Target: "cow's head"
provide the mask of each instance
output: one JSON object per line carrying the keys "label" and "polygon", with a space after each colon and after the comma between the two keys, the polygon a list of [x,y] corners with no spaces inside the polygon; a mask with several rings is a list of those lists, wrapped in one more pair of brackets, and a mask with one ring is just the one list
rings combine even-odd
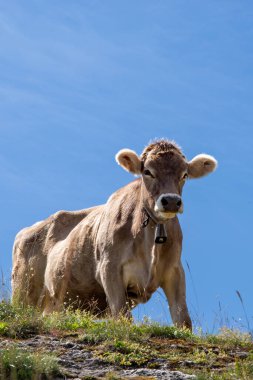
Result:
{"label": "cow's head", "polygon": [[182,190],[186,180],[189,178],[200,178],[216,170],[217,162],[212,156],[205,154],[201,154],[194,157],[191,161],[187,161],[181,150],[176,143],[166,140],[159,140],[148,145],[139,157],[134,151],[127,149],[120,150],[116,156],[116,161],[126,170],[136,175],[142,175],[142,192],[144,205],[147,209],[157,220],[161,222],[174,217],[178,213],[183,213]]}

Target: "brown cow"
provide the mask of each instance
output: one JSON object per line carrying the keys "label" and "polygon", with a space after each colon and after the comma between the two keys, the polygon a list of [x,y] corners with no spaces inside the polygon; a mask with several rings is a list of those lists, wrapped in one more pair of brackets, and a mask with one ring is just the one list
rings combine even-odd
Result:
{"label": "brown cow", "polygon": [[173,142],[166,140],[161,140],[150,143],[139,157],[133,150],[123,149],[116,156],[117,162],[126,170],[140,177],[114,193],[104,205],[76,212],[60,211],[47,219],[21,231],[16,238],[13,254],[13,272],[12,276],[13,298],[18,299],[25,303],[40,306],[46,314],[61,309],[64,303],[68,305],[77,300],[80,307],[88,308],[92,300],[96,305],[96,312],[104,311],[109,307],[112,315],[117,316],[121,313],[128,314],[131,307],[146,302],[159,287],[163,289],[167,297],[173,322],[177,325],[191,327],[191,322],[186,303],[185,276],[181,261],[182,234],[177,215],[183,212],[182,189],[187,178],[199,178],[215,170],[217,163],[212,156],[201,154],[188,162],[179,147]]}

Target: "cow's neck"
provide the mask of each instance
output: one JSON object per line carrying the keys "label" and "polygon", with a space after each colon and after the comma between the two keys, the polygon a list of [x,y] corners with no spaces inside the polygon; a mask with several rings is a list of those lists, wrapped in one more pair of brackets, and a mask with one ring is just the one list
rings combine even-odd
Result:
{"label": "cow's neck", "polygon": [[146,228],[150,221],[151,220],[155,225],[155,229],[154,240],[155,244],[162,244],[166,242],[167,240],[167,234],[166,229],[163,223],[160,223],[154,215],[152,211],[145,206],[143,208],[146,215],[146,217],[143,222],[142,224],[142,228]]}
{"label": "cow's neck", "polygon": [[132,230],[133,236],[136,237],[150,222],[155,228],[151,230],[154,235],[154,240],[155,244],[161,244],[166,242],[167,238],[166,230],[164,224],[160,223],[157,219],[152,210],[148,206],[146,200],[145,193],[143,187],[143,183],[141,179],[137,179],[139,180],[134,181],[128,189],[132,189],[129,191],[133,192],[133,196],[132,200],[135,205],[133,209],[133,213],[134,213],[133,217]]}

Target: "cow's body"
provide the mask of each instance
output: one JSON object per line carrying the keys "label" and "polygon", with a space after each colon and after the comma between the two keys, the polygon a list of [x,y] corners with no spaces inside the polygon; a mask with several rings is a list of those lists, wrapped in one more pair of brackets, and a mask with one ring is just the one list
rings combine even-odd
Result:
{"label": "cow's body", "polygon": [[[162,191],[158,190],[154,198],[156,203],[151,209],[151,186],[143,176],[112,194],[106,204],[77,212],[60,212],[43,221],[21,231],[16,238],[13,254],[13,275],[12,279],[13,297],[26,303],[42,307],[45,313],[61,309],[64,303],[92,309],[96,312],[104,311],[109,308],[114,317],[123,312],[128,313],[129,307],[148,300],[157,287],[162,287],[167,297],[174,323],[191,327],[191,323],[186,304],[184,272],[181,263],[182,233],[176,214],[182,208],[181,201],[177,199],[177,210],[175,211],[175,199],[172,206],[166,204],[171,201],[166,192],[166,200],[160,198],[167,188],[165,180]],[[164,224],[168,236],[165,244],[154,244],[155,226],[160,222]],[[170,168],[182,166],[185,159],[178,147],[168,142],[172,153],[173,158]],[[145,170],[127,166],[133,159],[128,151],[121,151],[118,161],[124,168],[134,173]],[[153,158],[147,148],[142,157],[143,166],[151,160],[159,164],[159,157]],[[166,210],[161,212],[161,202],[166,205]],[[142,223],[148,218],[149,222],[145,227]],[[173,197],[182,192],[174,190]],[[175,160],[181,160],[177,166]],[[146,170],[146,175],[150,176],[150,172]]]}

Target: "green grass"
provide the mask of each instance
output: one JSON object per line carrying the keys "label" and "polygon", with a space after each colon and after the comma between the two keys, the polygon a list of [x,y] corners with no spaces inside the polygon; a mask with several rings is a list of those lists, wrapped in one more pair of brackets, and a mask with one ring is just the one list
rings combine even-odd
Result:
{"label": "green grass", "polygon": [[45,328],[42,316],[31,307],[25,308],[16,306],[12,306],[9,302],[2,301],[0,304],[0,335],[1,335],[13,338],[27,338],[30,336],[37,334],[41,332],[45,332]]}
{"label": "green grass", "polygon": [[[172,326],[165,326],[147,321],[141,324],[136,324],[123,317],[117,320],[113,319],[106,319],[100,320],[86,312],[68,309],[64,312],[56,313],[43,317],[40,311],[29,307],[12,306],[4,300],[0,305],[0,338],[18,340],[25,339],[38,334],[49,334],[63,338],[67,336],[79,343],[87,345],[94,356],[107,363],[113,364],[124,367],[136,367],[145,366],[149,368],[159,368],[159,360],[167,363],[170,369],[196,374],[199,380],[207,379],[222,380],[253,380],[253,344],[251,335],[237,331],[224,328],[216,335],[192,334],[188,329],[182,329]],[[17,349],[3,350],[0,357],[1,370],[6,376],[12,374],[12,379],[30,379],[31,374],[43,373],[48,376],[57,370],[55,357],[51,360],[47,353],[35,352],[22,352]],[[238,357],[237,352],[246,352],[245,358]],[[41,368],[39,363],[44,363]]]}
{"label": "green grass", "polygon": [[39,353],[33,353],[19,349],[15,347],[12,347],[1,350],[0,355],[0,378],[4,380],[10,379],[25,380],[35,379],[42,375],[47,379],[52,378],[59,373],[59,368],[55,357],[50,354],[50,355]]}
{"label": "green grass", "polygon": [[123,317],[117,320],[111,319],[97,320],[94,316],[89,313],[78,310],[74,310],[69,309],[60,313],[53,313],[47,316],[42,316],[41,312],[31,307],[26,307],[13,306],[5,302],[0,302],[0,335],[15,338],[27,338],[33,335],[44,333],[48,333],[53,330],[62,331],[76,331],[83,332],[80,338],[91,343],[96,343],[107,340],[120,340],[124,339],[132,341],[144,340],[150,337],[156,337],[172,339],[193,339],[194,335],[187,329],[179,329],[173,326],[163,326],[156,323],[151,323],[135,324]]}

